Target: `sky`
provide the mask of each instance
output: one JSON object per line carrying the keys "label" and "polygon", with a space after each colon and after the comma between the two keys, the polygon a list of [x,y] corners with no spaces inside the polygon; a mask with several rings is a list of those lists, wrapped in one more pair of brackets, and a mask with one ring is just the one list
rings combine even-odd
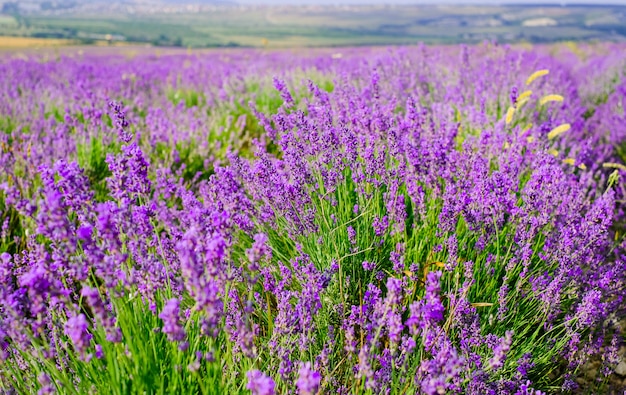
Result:
{"label": "sky", "polygon": [[406,4],[501,4],[591,4],[597,5],[604,4],[611,4],[626,5],[626,0],[234,0],[238,3],[243,4],[337,4]]}

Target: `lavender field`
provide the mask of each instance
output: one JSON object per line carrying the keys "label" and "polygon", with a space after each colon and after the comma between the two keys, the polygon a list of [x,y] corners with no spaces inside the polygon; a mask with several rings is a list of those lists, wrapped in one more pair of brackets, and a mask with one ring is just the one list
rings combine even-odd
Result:
{"label": "lavender field", "polygon": [[0,57],[0,394],[541,394],[622,393],[626,387],[626,199],[626,46],[622,44],[577,44],[529,47],[486,44],[471,46],[318,49],[311,51],[219,50],[197,53],[181,51],[128,53],[124,49]]}

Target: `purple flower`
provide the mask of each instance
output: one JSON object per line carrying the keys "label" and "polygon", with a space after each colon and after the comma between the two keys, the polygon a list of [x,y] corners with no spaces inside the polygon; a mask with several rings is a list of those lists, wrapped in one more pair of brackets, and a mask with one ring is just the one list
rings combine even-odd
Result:
{"label": "purple flower", "polygon": [[275,89],[279,91],[281,97],[287,105],[292,105],[294,102],[293,98],[289,90],[284,81],[276,77],[273,77],[273,82]]}
{"label": "purple flower", "polygon": [[266,234],[260,233],[254,236],[254,242],[251,248],[246,251],[247,256],[250,262],[249,268],[252,272],[258,270],[258,264],[261,259],[271,259],[272,255],[272,251],[270,246],[268,244],[269,240]]}
{"label": "purple flower", "polygon": [[122,147],[122,153],[115,156],[111,154],[107,155],[106,162],[112,174],[107,180],[107,184],[113,197],[120,200],[131,199],[139,195],[145,195],[151,190],[151,182],[148,177],[148,172],[149,164],[142,149],[138,146],[136,142],[133,142]]}
{"label": "purple flower", "polygon": [[296,384],[300,395],[313,395],[317,394],[320,386],[321,381],[321,377],[320,373],[312,369],[310,361],[302,364],[298,372],[298,378]]}
{"label": "purple flower", "polygon": [[384,235],[387,230],[389,224],[388,223],[388,217],[386,216],[381,217],[383,218],[376,217],[373,222],[372,225],[374,229],[376,236],[380,237]]}
{"label": "purple flower", "polygon": [[347,226],[347,230],[348,238],[351,244],[354,245],[356,244],[356,232],[352,226]]}
{"label": "purple flower", "polygon": [[590,327],[592,325],[597,322],[598,318],[603,316],[603,309],[602,296],[600,290],[592,290],[586,293],[576,311],[575,318],[579,327],[584,328]]}
{"label": "purple flower", "polygon": [[493,350],[494,354],[489,363],[489,367],[493,370],[497,370],[503,367],[506,360],[507,353],[510,349],[512,342],[513,335],[513,331],[507,331],[505,337],[501,339],[497,346]]}
{"label": "purple flower", "polygon": [[258,370],[252,370],[247,372],[248,385],[245,387],[251,391],[252,395],[275,395],[275,384],[271,377],[267,376],[262,372]]}
{"label": "purple flower", "polygon": [[545,395],[545,393],[541,391],[533,389],[532,387],[532,383],[529,381],[525,381],[515,393],[515,395]]}
{"label": "purple flower", "polygon": [[444,308],[440,300],[439,295],[440,287],[439,283],[441,276],[441,272],[429,272],[427,276],[426,291],[424,298],[424,303],[422,309],[422,317],[428,322],[440,322],[443,318]]}
{"label": "purple flower", "polygon": [[84,314],[79,314],[68,319],[65,325],[65,333],[71,340],[77,353],[84,359],[88,360],[90,356],[85,354],[90,344],[92,336],[88,331],[88,322]]}
{"label": "purple flower", "polygon": [[532,355],[529,353],[525,353],[517,362],[517,369],[518,373],[521,378],[526,378],[528,375],[530,371],[535,365],[532,360]]}
{"label": "purple flower", "polygon": [[122,102],[109,101],[109,105],[113,110],[115,114],[116,120],[115,124],[117,125],[120,140],[126,143],[130,142],[132,139],[132,135],[125,130],[129,127],[129,123],[127,120],[125,111]]}
{"label": "purple flower", "polygon": [[459,375],[464,369],[464,360],[446,339],[441,339],[442,344],[436,344],[436,348],[431,351],[433,355],[431,359],[423,359],[419,367],[415,379],[424,394],[431,395],[446,393],[457,386],[460,378]]}
{"label": "purple flower", "polygon": [[515,106],[518,98],[518,88],[515,86],[511,88],[510,95],[510,99],[511,105]]}
{"label": "purple flower", "polygon": [[180,301],[176,298],[172,298],[166,302],[164,307],[159,316],[163,321],[163,325],[162,332],[165,333],[170,341],[176,341],[180,342],[186,339],[186,334],[184,329],[180,323]]}
{"label": "purple flower", "polygon": [[84,287],[81,292],[81,296],[85,298],[93,313],[98,322],[104,327],[107,333],[107,340],[114,342],[118,342],[122,340],[120,329],[116,327],[116,319],[112,316],[112,312],[106,308],[102,300],[98,289],[90,287]]}
{"label": "purple flower", "polygon": [[104,353],[101,345],[100,344],[96,344],[95,347],[95,356],[97,359],[101,359],[104,357]]}
{"label": "purple flower", "polygon": [[37,380],[41,386],[39,390],[37,391],[37,395],[51,395],[57,393],[56,388],[54,384],[52,382],[49,376],[45,373],[40,373],[37,378]]}
{"label": "purple flower", "polygon": [[376,267],[376,263],[374,262],[363,261],[362,264],[364,270],[369,271],[373,271]]}

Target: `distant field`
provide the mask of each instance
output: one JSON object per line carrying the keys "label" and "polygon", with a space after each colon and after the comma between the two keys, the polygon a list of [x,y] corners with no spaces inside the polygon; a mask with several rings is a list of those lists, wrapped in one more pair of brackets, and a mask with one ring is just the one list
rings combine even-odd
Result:
{"label": "distant field", "polygon": [[[0,50],[34,49],[49,48],[56,48],[75,47],[84,44],[81,40],[71,39],[40,38],[30,37],[22,37],[0,36]],[[106,47],[132,47],[137,45],[136,43],[128,42],[109,42],[105,40],[95,40],[89,43],[89,46]]]}
{"label": "distant field", "polygon": [[355,7],[309,6],[293,7],[223,7],[212,10],[192,13],[171,13],[127,14],[104,9],[100,12],[72,12],[48,14],[0,15],[0,35],[77,40],[76,43],[89,44],[106,41],[105,37],[112,37],[109,41],[143,43],[159,46],[190,47],[304,47],[431,43],[475,43],[487,40],[540,43],[572,40],[581,41],[626,41],[626,6],[576,6],[569,7],[547,6],[363,6]]}
{"label": "distant field", "polygon": [[18,37],[0,36],[0,49],[14,49],[23,48],[46,47],[64,46],[77,44],[75,40],[67,39],[36,38],[30,37]]}
{"label": "distant field", "polygon": [[6,15],[0,15],[0,26],[3,26],[16,27],[18,24],[17,20],[12,16]]}

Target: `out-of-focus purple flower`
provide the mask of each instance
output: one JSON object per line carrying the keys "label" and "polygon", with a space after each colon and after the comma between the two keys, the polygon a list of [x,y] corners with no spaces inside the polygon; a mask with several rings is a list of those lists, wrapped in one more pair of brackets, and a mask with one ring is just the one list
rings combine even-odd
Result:
{"label": "out-of-focus purple flower", "polygon": [[589,290],[584,296],[575,314],[575,318],[577,321],[577,325],[581,328],[587,328],[594,324],[602,316],[603,310],[602,295],[599,290]]}
{"label": "out-of-focus purple flower", "polygon": [[294,102],[293,98],[285,82],[277,77],[273,77],[273,82],[275,89],[279,91],[281,97],[287,105],[292,105]]}
{"label": "out-of-focus purple flower", "polygon": [[49,376],[45,373],[40,373],[37,378],[38,381],[41,386],[39,390],[37,391],[37,395],[51,395],[56,393],[56,388],[54,384],[52,382]]}
{"label": "out-of-focus purple flower", "polygon": [[90,359],[89,355],[85,354],[90,345],[92,337],[88,330],[89,326],[88,322],[84,314],[79,314],[68,319],[65,325],[65,333],[71,340],[77,353],[84,359]]}
{"label": "out-of-focus purple flower", "polygon": [[449,341],[441,338],[442,344],[436,344],[434,349],[431,352],[433,355],[432,359],[426,359],[422,360],[415,379],[423,393],[429,395],[434,395],[446,393],[451,389],[458,385],[459,378],[459,374],[464,368],[464,360],[453,347]]}
{"label": "out-of-focus purple flower", "polygon": [[527,377],[530,371],[535,365],[533,361],[532,360],[532,356],[530,353],[526,353],[517,361],[518,367],[517,365],[517,370],[520,377],[523,378]]}
{"label": "out-of-focus purple flower", "polygon": [[317,394],[320,386],[321,381],[321,377],[320,373],[312,369],[310,362],[305,362],[300,368],[298,372],[298,378],[296,382],[297,387],[300,395],[313,395]]}
{"label": "out-of-focus purple flower", "polygon": [[350,242],[352,245],[356,244],[356,232],[352,226],[347,226],[347,232],[348,238]]}
{"label": "out-of-focus purple flower", "polygon": [[187,370],[193,373],[197,372],[200,368],[201,366],[201,362],[204,357],[203,353],[201,351],[197,351],[196,354],[194,361],[190,363],[187,367]]}
{"label": "out-of-focus purple flower", "polygon": [[532,387],[532,383],[529,381],[527,381],[521,385],[519,389],[515,393],[515,395],[545,395],[545,393],[541,391],[533,389]]}
{"label": "out-of-focus purple flower", "polygon": [[371,271],[375,269],[376,267],[376,263],[374,262],[363,261],[362,264],[364,270]]}
{"label": "out-of-focus purple flower", "polygon": [[270,246],[268,244],[269,240],[266,234],[262,233],[254,235],[254,242],[251,248],[246,251],[247,256],[250,262],[249,269],[252,271],[257,271],[259,261],[264,258],[267,259],[271,259],[272,255],[272,251]]}
{"label": "out-of-focus purple flower", "polygon": [[323,290],[324,289],[328,287],[332,279],[332,276],[339,270],[339,266],[335,259],[333,260],[328,268],[322,273],[321,278],[320,286]]}
{"label": "out-of-focus purple flower", "polygon": [[110,101],[109,106],[113,109],[116,119],[115,123],[118,129],[119,138],[122,142],[129,143],[132,139],[132,135],[127,130],[129,123],[127,119],[123,104],[120,102]]}
{"label": "out-of-focus purple flower", "polygon": [[98,359],[102,359],[104,356],[104,351],[103,353],[102,345],[98,344],[96,344],[95,347],[95,357]]}
{"label": "out-of-focus purple flower", "polygon": [[426,287],[426,292],[424,296],[424,303],[422,309],[422,317],[428,322],[438,322],[443,319],[444,307],[441,302],[439,295],[440,290],[440,286],[439,282],[441,277],[441,272],[429,272],[427,276]]}
{"label": "out-of-focus purple flower", "polygon": [[381,217],[383,218],[376,217],[373,221],[372,225],[374,229],[376,236],[380,237],[384,235],[387,230],[389,225],[388,222],[388,217],[386,216]]}
{"label": "out-of-focus purple flower", "polygon": [[518,88],[515,86],[511,88],[510,95],[510,102],[512,106],[515,106],[517,102],[518,98]]}
{"label": "out-of-focus purple flower", "polygon": [[512,331],[507,331],[505,337],[501,339],[501,340],[493,350],[494,354],[489,363],[489,368],[493,370],[500,369],[504,364],[506,360],[506,357],[512,343],[513,333]]}
{"label": "out-of-focus purple flower", "polygon": [[393,266],[393,270],[397,273],[401,275],[405,267],[405,247],[404,243],[397,243],[394,251],[391,252],[390,257],[390,261]]}
{"label": "out-of-focus purple flower", "polygon": [[148,176],[148,172],[149,164],[142,149],[134,142],[127,145],[122,147],[122,153],[116,156],[108,154],[106,160],[112,175],[107,178],[107,184],[113,197],[117,199],[131,199],[138,195],[145,195],[151,190],[151,182]]}
{"label": "out-of-focus purple flower", "polygon": [[106,308],[102,300],[99,290],[96,288],[88,287],[84,287],[81,292],[81,296],[85,298],[93,313],[98,322],[103,326],[107,333],[107,341],[118,342],[122,340],[122,337],[120,329],[116,327],[116,320],[113,316],[113,313]]}
{"label": "out-of-focus purple flower", "polygon": [[163,333],[165,333],[170,341],[183,341],[186,337],[185,331],[180,322],[180,301],[176,298],[172,298],[165,303],[164,307],[159,316],[163,321]]}
{"label": "out-of-focus purple flower", "polygon": [[258,370],[252,370],[247,372],[247,376],[248,382],[246,388],[251,391],[252,395],[275,395],[275,384],[271,377],[267,376],[262,372]]}

